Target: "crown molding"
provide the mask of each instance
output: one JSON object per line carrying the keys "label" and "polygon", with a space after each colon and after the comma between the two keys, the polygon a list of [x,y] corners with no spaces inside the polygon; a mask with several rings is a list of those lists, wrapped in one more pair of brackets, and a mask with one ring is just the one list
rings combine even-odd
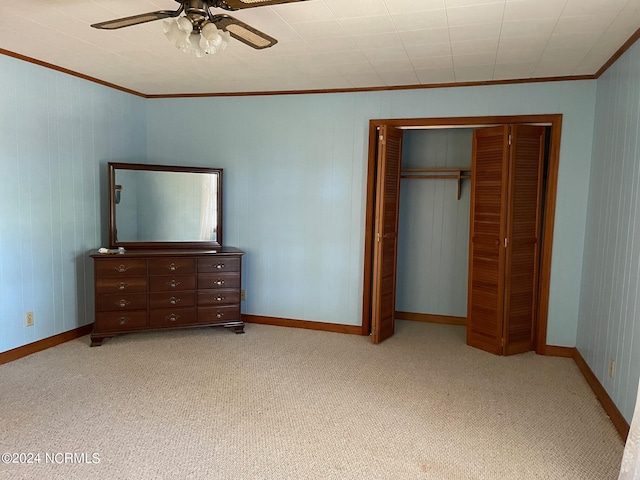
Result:
{"label": "crown molding", "polygon": [[95,83],[114,89],[137,96],[145,98],[145,94],[93,77],[62,67],[14,52],[0,48],[0,54],[14,58],[50,69]]}
{"label": "crown molding", "polygon": [[629,49],[630,49],[633,44],[640,39],[640,27],[629,38],[609,59],[595,74],[595,78],[598,78],[608,70],[613,64],[619,58]]}
{"label": "crown molding", "polygon": [[211,93],[189,94],[150,94],[144,96],[149,99],[186,98],[256,96],[289,95],[327,94],[344,93],[371,92],[449,88],[479,86],[486,86],[531,83],[585,80],[591,80],[597,78],[593,75],[576,75],[574,76],[564,76],[499,80],[464,82],[456,82],[429,84],[422,84],[395,86],[350,88],[324,89],[292,90],[272,91]]}

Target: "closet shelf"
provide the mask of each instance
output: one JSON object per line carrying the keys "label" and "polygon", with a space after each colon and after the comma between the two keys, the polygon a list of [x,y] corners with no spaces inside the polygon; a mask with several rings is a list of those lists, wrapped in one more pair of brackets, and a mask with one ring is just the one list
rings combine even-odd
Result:
{"label": "closet shelf", "polygon": [[461,197],[461,180],[471,178],[471,168],[410,168],[401,170],[401,178],[412,179],[452,179],[457,180],[457,197],[459,201]]}

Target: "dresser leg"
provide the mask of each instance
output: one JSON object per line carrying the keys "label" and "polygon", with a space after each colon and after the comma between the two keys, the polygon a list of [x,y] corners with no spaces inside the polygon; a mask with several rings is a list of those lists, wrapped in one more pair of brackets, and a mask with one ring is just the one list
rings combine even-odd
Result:
{"label": "dresser leg", "polygon": [[106,337],[103,337],[91,336],[91,342],[90,346],[93,347],[101,346],[103,341]]}

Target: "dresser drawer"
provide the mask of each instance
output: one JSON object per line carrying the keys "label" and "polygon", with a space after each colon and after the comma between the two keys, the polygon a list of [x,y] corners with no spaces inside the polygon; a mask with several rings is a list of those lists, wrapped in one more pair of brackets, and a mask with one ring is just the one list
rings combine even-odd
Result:
{"label": "dresser drawer", "polygon": [[131,312],[105,312],[97,313],[96,316],[94,326],[94,332],[112,332],[145,327],[147,323],[146,311],[135,311]]}
{"label": "dresser drawer", "polygon": [[149,276],[150,286],[150,291],[154,292],[169,291],[176,291],[195,290],[196,286],[196,279],[195,275],[162,275],[158,276]]}
{"label": "dresser drawer", "polygon": [[149,275],[176,274],[194,274],[196,271],[196,260],[192,258],[166,257],[168,258],[162,258],[150,259],[148,265]]}
{"label": "dresser drawer", "polygon": [[240,292],[237,290],[226,290],[223,289],[219,290],[207,290],[199,291],[197,295],[198,301],[198,305],[205,306],[236,304],[240,303]]}
{"label": "dresser drawer", "polygon": [[151,309],[160,308],[183,307],[190,307],[195,305],[195,291],[178,291],[176,292],[170,292],[152,293],[149,297],[149,305]]}
{"label": "dresser drawer", "polygon": [[205,307],[198,307],[197,318],[198,323],[216,323],[234,321],[240,321],[240,305],[231,305],[229,306]]}
{"label": "dresser drawer", "polygon": [[240,288],[240,273],[221,273],[217,274],[213,273],[214,274],[198,274],[198,289],[219,289],[223,288],[227,289]]}
{"label": "dresser drawer", "polygon": [[147,294],[117,294],[115,295],[98,295],[96,298],[96,311],[102,311],[134,310],[146,310],[147,306]]}
{"label": "dresser drawer", "polygon": [[115,259],[104,259],[96,260],[95,267],[97,278],[104,277],[124,277],[147,276],[147,263],[145,259],[113,258]]}
{"label": "dresser drawer", "polygon": [[224,272],[240,272],[240,258],[234,257],[213,257],[211,258],[199,258],[198,261],[197,268],[199,273]]}
{"label": "dresser drawer", "polygon": [[96,281],[96,293],[101,294],[112,294],[120,292],[123,293],[143,293],[147,291],[147,281],[146,277],[132,277],[128,278],[107,277],[103,278],[98,278]]}
{"label": "dresser drawer", "polygon": [[183,308],[163,309],[151,310],[150,315],[150,326],[155,327],[167,327],[190,324],[195,324],[195,308],[191,307],[192,308]]}

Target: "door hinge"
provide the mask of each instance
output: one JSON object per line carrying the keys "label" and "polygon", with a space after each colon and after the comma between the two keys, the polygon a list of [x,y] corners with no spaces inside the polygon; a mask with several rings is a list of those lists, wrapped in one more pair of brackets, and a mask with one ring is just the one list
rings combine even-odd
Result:
{"label": "door hinge", "polygon": [[512,136],[510,133],[508,136],[508,145],[511,145],[512,141]]}
{"label": "door hinge", "polygon": [[505,345],[505,341],[504,337],[502,337],[501,342],[501,346],[503,349]]}
{"label": "door hinge", "polygon": [[508,240],[505,236],[504,241],[504,247],[507,248],[508,244]]}
{"label": "door hinge", "polygon": [[376,232],[376,238],[377,242],[380,242],[381,240],[381,236],[379,232]]}

